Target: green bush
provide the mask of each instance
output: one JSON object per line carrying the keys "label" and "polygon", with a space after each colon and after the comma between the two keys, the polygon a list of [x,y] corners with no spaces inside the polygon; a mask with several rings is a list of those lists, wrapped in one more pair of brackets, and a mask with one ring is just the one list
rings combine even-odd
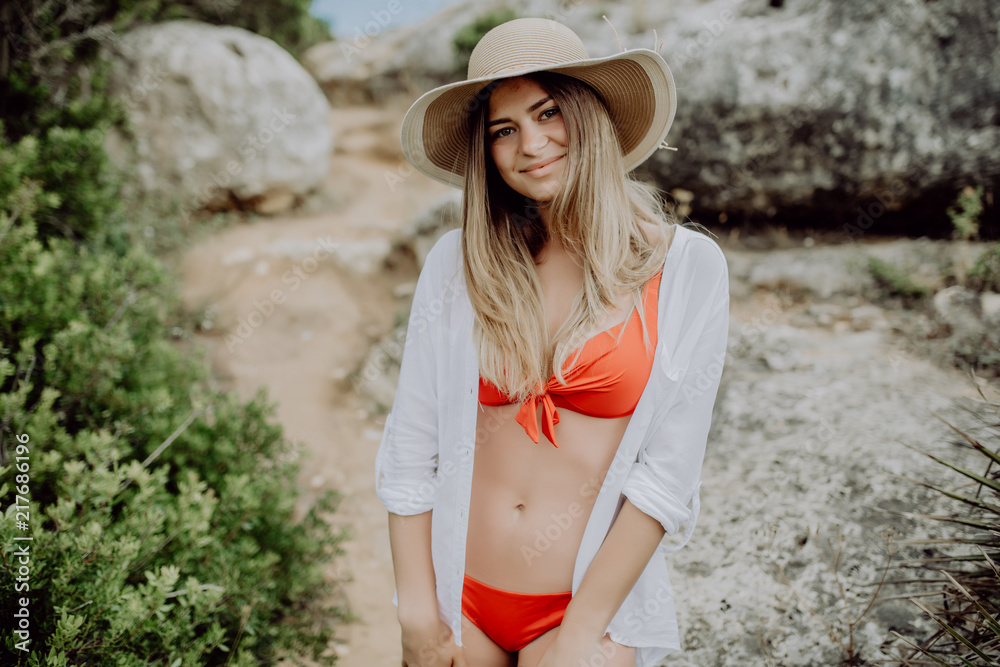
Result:
{"label": "green bush", "polygon": [[[54,206],[59,198],[28,179],[19,185],[10,174],[26,174],[39,155],[35,138],[26,136],[17,146],[0,145],[4,177],[0,189],[0,349],[0,464],[0,508],[3,512],[0,613],[12,619],[24,592],[15,590],[15,535],[27,534],[15,525],[17,473],[28,475],[31,558],[30,592],[31,654],[14,650],[17,637],[6,632],[0,652],[8,664],[83,664],[214,664],[226,661],[231,651],[237,664],[271,663],[280,652],[308,652],[318,659],[330,640],[333,622],[345,620],[344,612],[330,605],[331,585],[324,577],[323,565],[338,552],[344,532],[331,530],[323,516],[335,510],[338,495],[329,491],[298,524],[293,521],[298,452],[270,420],[274,409],[261,394],[244,406],[232,395],[207,391],[200,364],[184,356],[168,342],[166,315],[175,311],[175,290],[167,273],[142,246],[125,246],[122,252],[60,238],[38,239],[33,215]],[[17,434],[29,436],[28,470],[13,469]]]}
{"label": "green bush", "polygon": [[984,209],[982,200],[983,190],[982,186],[972,187],[967,185],[957,197],[956,207],[949,207],[946,212],[954,228],[954,235],[963,240],[978,237],[979,233],[979,217]]}
{"label": "green bush", "polygon": [[[335,625],[348,617],[330,601],[334,590],[323,571],[347,534],[326,522],[340,498],[330,490],[295,522],[299,449],[285,438],[263,391],[245,404],[231,394],[210,390],[202,363],[169,342],[181,316],[175,281],[149,249],[176,248],[181,224],[175,216],[123,198],[124,177],[111,166],[102,148],[107,127],[123,121],[121,106],[105,95],[106,68],[93,60],[99,40],[112,38],[101,27],[122,31],[141,22],[184,16],[218,22],[255,26],[287,47],[305,39],[304,0],[272,0],[262,3],[59,2],[59,19],[39,15],[54,4],[31,0],[0,10],[0,50],[13,56],[0,62],[0,134],[0,514],[0,615],[9,620],[28,602],[29,652],[14,647],[21,638],[9,632],[0,641],[0,664],[104,665],[273,664],[283,655],[308,655],[322,661]],[[29,578],[19,582],[17,549],[30,544]]]}
{"label": "green bush", "polygon": [[991,245],[978,257],[968,274],[968,286],[973,289],[988,291],[1000,292],[1000,242]]}
{"label": "green bush", "polygon": [[919,299],[930,295],[930,290],[926,287],[917,283],[901,269],[874,256],[869,256],[868,261],[868,269],[885,296],[893,297],[901,297],[905,299]]}
{"label": "green bush", "polygon": [[466,73],[470,56],[476,45],[485,34],[495,27],[518,17],[514,10],[508,8],[484,15],[476,19],[471,23],[460,28],[453,38],[452,43],[455,54],[455,65],[456,75],[464,77]]}

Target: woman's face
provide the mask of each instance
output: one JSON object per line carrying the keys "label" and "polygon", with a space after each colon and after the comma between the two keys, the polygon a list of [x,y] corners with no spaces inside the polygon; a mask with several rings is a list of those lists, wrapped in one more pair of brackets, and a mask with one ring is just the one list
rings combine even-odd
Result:
{"label": "woman's face", "polygon": [[504,81],[493,90],[490,101],[486,132],[490,154],[502,178],[514,191],[537,202],[550,201],[560,186],[566,168],[568,137],[562,114],[555,102],[537,82],[526,78],[514,78]]}

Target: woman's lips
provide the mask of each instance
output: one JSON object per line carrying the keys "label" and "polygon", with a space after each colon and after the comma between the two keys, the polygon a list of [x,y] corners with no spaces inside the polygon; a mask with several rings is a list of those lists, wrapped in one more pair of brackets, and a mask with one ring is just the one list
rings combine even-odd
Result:
{"label": "woman's lips", "polygon": [[541,166],[532,169],[526,170],[523,173],[533,177],[539,177],[547,175],[553,169],[553,165],[559,162],[566,155],[560,155],[549,162]]}

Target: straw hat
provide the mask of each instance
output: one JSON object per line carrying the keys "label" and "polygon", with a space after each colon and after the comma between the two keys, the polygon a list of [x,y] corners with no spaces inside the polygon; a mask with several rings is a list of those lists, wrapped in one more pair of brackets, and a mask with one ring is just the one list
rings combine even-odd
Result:
{"label": "straw hat", "polygon": [[597,91],[606,104],[621,145],[626,171],[630,171],[647,159],[662,143],[674,118],[676,107],[675,83],[667,64],[657,52],[647,49],[626,50],[610,56],[591,59],[579,37],[567,27],[555,21],[539,18],[519,18],[499,25],[484,35],[471,54],[466,80],[443,85],[422,95],[408,110],[401,127],[401,143],[404,156],[419,171],[436,180],[463,189],[468,136],[467,115],[488,98],[477,99],[477,93],[492,81],[538,71],[558,72],[584,81]]}

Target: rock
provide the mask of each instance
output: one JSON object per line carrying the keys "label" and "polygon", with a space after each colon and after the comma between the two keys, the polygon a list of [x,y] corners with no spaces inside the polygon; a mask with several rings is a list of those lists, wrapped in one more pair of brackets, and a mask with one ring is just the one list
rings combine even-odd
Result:
{"label": "rock", "polygon": [[859,270],[863,263],[855,248],[848,246],[827,246],[810,248],[797,248],[768,253],[768,262],[758,262],[749,272],[749,283],[756,288],[785,288],[793,291],[808,292],[822,299],[828,299],[837,294],[846,294],[860,291],[867,285],[873,284],[871,277],[865,272]]}
{"label": "rock", "polygon": [[393,242],[394,251],[410,254],[415,258],[418,270],[422,267],[427,254],[440,237],[447,231],[461,226],[461,192],[455,189],[450,191],[425,210],[419,213],[399,236]]}
{"label": "rock", "polygon": [[396,285],[393,289],[393,297],[401,299],[407,299],[412,298],[415,292],[416,285],[416,281],[409,281]]}
{"label": "rock", "polygon": [[809,335],[796,327],[777,323],[773,323],[756,327],[742,327],[738,336],[731,332],[732,341],[730,348],[731,355],[761,362],[768,369],[779,372],[810,367],[808,363],[804,363],[802,350],[809,345]]}
{"label": "rock", "polygon": [[[766,253],[763,260],[748,262],[747,258],[735,253],[731,277],[745,279],[751,287],[761,289],[782,289],[810,294],[824,300],[840,295],[852,297],[869,294],[875,283],[868,266],[869,257],[874,257],[899,269],[915,284],[934,291],[944,288],[949,281],[953,282],[961,276],[969,257],[989,245],[985,243],[972,244],[922,238],[918,239],[899,239],[887,242],[864,244],[846,244],[777,250]],[[850,308],[861,304],[850,302]]]}
{"label": "rock", "polygon": [[380,271],[389,255],[392,248],[391,243],[388,239],[374,238],[370,239],[339,242],[333,251],[333,255],[338,264],[361,275],[369,275]]}
{"label": "rock", "polygon": [[357,25],[350,38],[314,45],[303,54],[303,63],[335,106],[356,103],[380,103],[397,94],[417,96],[435,87],[464,76],[456,77],[455,58],[451,41],[460,28],[485,12],[482,6],[467,2],[449,6],[431,18],[417,25],[397,27],[390,23],[382,29],[367,29]]}
{"label": "rock", "polygon": [[[949,477],[939,465],[903,447],[904,442],[952,459],[955,449],[947,445],[949,429],[931,413],[966,427],[963,407],[949,404],[949,396],[967,395],[969,388],[958,375],[923,363],[892,363],[896,344],[881,331],[809,332],[807,348],[774,325],[776,338],[786,338],[811,364],[779,373],[763,371],[753,356],[728,358],[709,436],[700,496],[701,511],[692,541],[668,559],[684,649],[665,661],[672,667],[730,667],[750,665],[840,665],[845,659],[822,626],[845,627],[841,590],[853,619],[867,606],[888,558],[885,537],[894,533],[901,538],[950,537],[948,525],[890,514],[887,510],[936,514],[956,511],[955,503],[899,476],[935,482]],[[915,640],[925,635],[934,623],[904,604],[891,612],[869,614],[852,636],[858,664],[877,661],[893,627]],[[916,588],[885,587],[871,611],[886,609],[888,598]],[[901,545],[894,562],[928,555],[918,546]],[[834,555],[839,551],[839,569],[834,576]]]}
{"label": "rock", "polygon": [[817,324],[821,326],[829,326],[836,320],[844,316],[843,308],[834,304],[814,303],[809,306],[807,313],[814,317]]}
{"label": "rock", "polygon": [[654,175],[660,183],[693,191],[695,215],[714,218],[718,213],[808,218],[811,224],[835,221],[855,225],[846,231],[850,238],[887,229],[887,212],[901,211],[909,230],[919,220],[942,219],[962,183],[989,183],[1000,174],[1000,109],[995,102],[1000,93],[1000,79],[995,74],[1000,64],[1000,5],[989,0],[900,3],[893,0],[829,0],[807,3],[685,0],[671,3],[642,3],[649,8],[636,39],[622,38],[630,46],[641,44],[654,26],[664,43],[663,53],[683,94],[667,141],[679,151],[659,151],[639,170]]}
{"label": "rock", "polygon": [[386,411],[392,406],[398,381],[406,333],[406,322],[395,327],[387,336],[373,347],[355,374],[351,377],[355,393],[372,401],[376,411]]}
{"label": "rock", "polygon": [[979,294],[960,285],[954,285],[943,289],[936,293],[933,298],[934,309],[939,319],[950,326],[954,335],[963,338],[969,336],[974,336],[983,329],[980,314]]}
{"label": "rock", "polygon": [[186,19],[143,26],[123,35],[116,52],[104,51],[104,57],[114,59],[109,92],[125,101],[134,131],[132,138],[109,132],[107,148],[119,164],[132,164],[142,191],[181,195],[185,211],[234,207],[266,213],[284,211],[326,178],[333,139],[328,120],[330,108],[318,85],[293,57],[273,41],[240,28],[214,26]]}
{"label": "rock", "polygon": [[888,328],[890,326],[881,308],[877,306],[868,304],[856,307],[850,310],[850,317],[852,326],[855,331],[863,331],[871,329],[879,330]]}
{"label": "rock", "polygon": [[[591,56],[607,56],[620,50],[614,34],[602,14],[614,25],[623,48],[654,47],[653,30],[676,80],[679,97],[676,118],[666,140],[679,151],[658,150],[638,171],[666,190],[682,189],[693,194],[692,215],[704,219],[777,216],[816,225],[835,223],[850,238],[890,231],[891,220],[905,220],[904,232],[923,222],[939,226],[962,184],[994,182],[1000,173],[1000,108],[994,101],[1000,97],[1000,32],[1000,4],[989,0],[940,0],[931,4],[890,0],[824,0],[809,3],[723,0],[628,1],[603,5],[555,0],[515,0],[507,4],[520,15],[558,19],[578,33]],[[355,53],[329,45],[306,58],[326,91],[357,91],[373,99],[398,90],[415,97],[440,84],[464,77],[454,73],[451,40],[460,27],[489,10],[468,2],[453,6],[418,26],[393,30],[391,25]]]}
{"label": "rock", "polygon": [[916,285],[927,289],[928,292],[934,292],[947,286],[946,277],[956,276],[956,265],[961,263],[963,256],[969,254],[966,249],[967,245],[943,240],[932,240],[925,237],[917,239],[899,239],[885,243],[869,244],[863,246],[865,254],[879,259],[888,264],[901,270]]}
{"label": "rock", "polygon": [[980,295],[980,307],[983,321],[988,325],[992,327],[1000,327],[1000,294],[993,292],[985,292]]}

